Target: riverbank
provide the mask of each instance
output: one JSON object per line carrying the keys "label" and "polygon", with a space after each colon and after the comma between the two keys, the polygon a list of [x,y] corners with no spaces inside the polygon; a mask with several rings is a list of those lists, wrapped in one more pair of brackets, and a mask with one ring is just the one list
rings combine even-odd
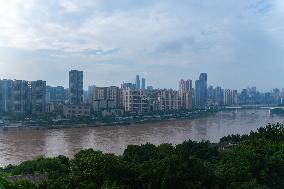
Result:
{"label": "riverbank", "polygon": [[188,120],[206,116],[213,115],[222,109],[218,110],[201,110],[190,112],[186,112],[175,114],[156,115],[148,116],[150,115],[144,116],[136,116],[120,117],[116,117],[111,119],[105,120],[101,120],[87,119],[84,124],[84,121],[76,121],[67,119],[57,120],[52,122],[48,122],[40,123],[36,121],[23,121],[11,123],[7,125],[2,124],[1,129],[6,130],[16,128],[23,128],[46,129],[50,129],[73,128],[93,127],[114,126],[125,126],[133,124],[139,124],[152,123],[172,121],[181,120]]}

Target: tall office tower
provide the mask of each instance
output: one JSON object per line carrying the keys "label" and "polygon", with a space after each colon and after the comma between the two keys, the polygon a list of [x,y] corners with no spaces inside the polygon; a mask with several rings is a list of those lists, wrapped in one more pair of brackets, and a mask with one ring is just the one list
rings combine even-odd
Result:
{"label": "tall office tower", "polygon": [[83,71],[73,70],[72,69],[69,73],[69,103],[72,104],[78,105],[83,104]]}
{"label": "tall office tower", "polygon": [[139,75],[136,75],[135,86],[136,84],[136,89],[140,89],[140,80]]}
{"label": "tall office tower", "polygon": [[31,107],[32,113],[33,114],[44,114],[46,111],[46,81],[38,80],[36,81],[32,81],[31,84],[31,101],[32,109]]}
{"label": "tall office tower", "polygon": [[12,92],[12,113],[17,114],[26,114],[28,110],[29,102],[29,85],[27,81],[21,80],[15,80],[13,81]]}
{"label": "tall office tower", "polygon": [[207,73],[201,73],[199,77],[199,80],[196,80],[195,85],[195,97],[196,105],[200,107],[205,107],[207,102]]}
{"label": "tall office tower", "polygon": [[145,78],[142,78],[141,84],[142,83],[141,89],[144,90],[146,89],[146,82]]}

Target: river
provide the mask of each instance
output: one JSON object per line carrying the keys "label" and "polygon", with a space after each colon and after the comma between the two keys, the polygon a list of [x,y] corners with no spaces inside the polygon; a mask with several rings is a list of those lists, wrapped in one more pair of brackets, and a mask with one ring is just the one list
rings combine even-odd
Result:
{"label": "river", "polygon": [[0,166],[5,166],[9,164],[15,164],[41,156],[50,156],[65,155],[71,157],[81,149],[92,148],[106,152],[121,154],[128,144],[140,144],[149,142],[155,144],[168,143],[177,144],[189,139],[197,141],[206,140],[213,142],[218,142],[221,137],[231,134],[244,134],[256,129],[269,123],[284,122],[284,117],[278,116],[270,116],[268,110],[262,109],[256,109],[254,110],[244,110],[219,112],[213,115],[186,120],[181,120],[140,124],[136,124],[124,126],[93,127],[77,128],[49,129],[14,128],[6,130],[0,129]]}

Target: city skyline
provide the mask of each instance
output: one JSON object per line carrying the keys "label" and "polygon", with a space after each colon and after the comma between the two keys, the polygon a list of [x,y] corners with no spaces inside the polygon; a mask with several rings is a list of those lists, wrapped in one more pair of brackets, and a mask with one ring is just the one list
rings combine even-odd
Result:
{"label": "city skyline", "polygon": [[[145,89],[148,87],[152,87],[155,89],[168,89],[179,90],[180,88],[180,84],[181,80],[184,80],[184,82],[189,81],[193,82],[191,85],[194,89],[194,81],[198,81],[200,76],[199,74],[196,78],[190,77],[185,77],[183,78],[181,77],[176,80],[175,81],[175,86],[173,87],[169,87],[169,88],[157,86],[153,86],[151,81],[149,82],[148,78],[139,74],[133,75],[132,77],[132,81],[131,79],[127,81],[117,81],[118,84],[110,85],[99,85],[94,81],[89,84],[86,84],[85,77],[85,71],[80,71],[84,73],[83,84],[83,89],[84,91],[88,91],[90,86],[91,87],[95,86],[98,87],[102,87],[115,86],[119,87],[123,84],[132,84],[136,89],[137,75],[139,78],[138,77],[140,84],[139,89],[142,89],[142,83],[143,79],[148,81],[145,84]],[[209,81],[213,78],[211,78],[210,74],[206,73],[205,74],[210,76],[210,78],[208,82],[207,87],[220,87],[223,89],[229,89],[234,90],[241,91],[244,89],[252,88],[256,88],[258,92],[270,92],[274,89],[280,89],[280,90],[284,89],[284,85],[272,88],[270,88],[263,90],[257,86],[255,85],[249,84],[240,88],[234,88],[233,86],[229,86],[227,87],[220,84],[221,85],[214,85]],[[34,80],[30,80],[19,78],[1,78],[0,76],[0,80],[8,80],[14,81],[12,80],[29,81],[37,81],[41,80],[46,81],[46,85],[48,86],[57,87],[64,87],[65,89],[69,89],[69,85],[68,72],[72,71],[79,71],[75,69],[73,69],[67,72],[66,71],[68,81],[66,85],[49,83],[48,80],[46,80],[39,78],[35,78]],[[62,79],[65,80],[66,78]]]}
{"label": "city skyline", "polygon": [[93,115],[111,116],[118,115],[123,115],[126,113],[142,114],[159,111],[181,111],[186,110],[188,111],[195,110],[216,108],[233,105],[275,105],[279,106],[284,104],[284,88],[281,89],[275,88],[268,92],[263,93],[258,91],[256,87],[252,87],[240,90],[240,91],[223,87],[208,85],[208,77],[207,73],[200,73],[198,78],[194,83],[194,89],[192,80],[186,80],[182,79],[178,82],[179,90],[160,88],[146,87],[146,79],[136,75],[135,82],[124,83],[120,86],[88,86],[88,91],[84,91],[83,87],[84,83],[84,72],[77,70],[69,70],[69,88],[50,86],[43,80],[30,81],[22,80],[0,80],[0,113],[10,113],[13,115],[18,115],[23,116],[27,115],[32,116],[38,115],[43,116],[49,114],[67,117],[83,117]]}
{"label": "city skyline", "polygon": [[71,0],[53,1],[40,1],[32,0],[22,1],[14,0],[8,1],[0,0],[0,78],[19,78],[27,80],[35,80],[39,78],[46,81],[52,85],[59,85],[68,86],[68,77],[61,77],[66,74],[66,70],[76,69],[84,71],[86,76],[84,83],[88,86],[94,83],[100,86],[118,85],[124,81],[132,81],[134,76],[138,73],[147,79],[147,83],[164,88],[176,88],[176,82],[181,78],[198,78],[198,73],[205,72],[210,75],[210,83],[215,86],[219,85],[228,88],[232,86],[238,90],[250,85],[256,86],[264,92],[272,88],[281,87],[283,79],[282,75],[284,55],[284,31],[282,26],[284,15],[284,2],[280,0],[248,0],[232,1],[222,0],[217,3],[209,0],[199,1],[154,1],[146,0],[135,2],[128,0],[121,2],[112,0],[84,1]]}

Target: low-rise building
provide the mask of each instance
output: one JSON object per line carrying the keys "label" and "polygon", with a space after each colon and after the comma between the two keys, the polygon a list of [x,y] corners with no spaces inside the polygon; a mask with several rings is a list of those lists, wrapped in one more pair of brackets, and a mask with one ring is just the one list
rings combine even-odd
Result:
{"label": "low-rise building", "polygon": [[63,105],[63,114],[64,116],[69,118],[72,117],[83,117],[90,116],[90,106],[85,104],[80,105],[70,104],[67,104]]}
{"label": "low-rise building", "polygon": [[63,113],[63,103],[54,102],[50,102],[48,103],[47,104],[47,113],[55,113],[59,115],[62,115]]}

